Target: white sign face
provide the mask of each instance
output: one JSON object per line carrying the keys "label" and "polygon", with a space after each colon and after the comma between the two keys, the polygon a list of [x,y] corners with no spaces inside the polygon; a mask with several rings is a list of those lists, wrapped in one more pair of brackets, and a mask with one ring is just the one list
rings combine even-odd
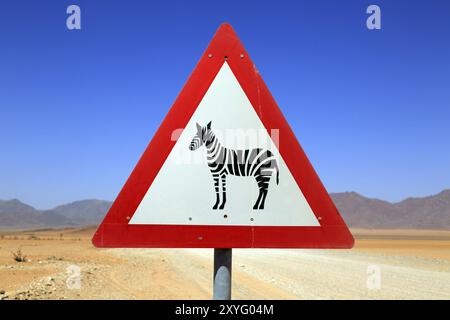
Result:
{"label": "white sign face", "polygon": [[[286,165],[273,141],[278,138],[277,131],[273,132],[271,138],[228,65],[225,61],[220,70],[186,127],[182,132],[167,159],[129,222],[131,224],[188,225],[299,226],[320,226],[310,207]],[[280,177],[277,185],[277,171]],[[217,171],[211,173],[210,168]],[[197,123],[201,126],[198,130]]]}

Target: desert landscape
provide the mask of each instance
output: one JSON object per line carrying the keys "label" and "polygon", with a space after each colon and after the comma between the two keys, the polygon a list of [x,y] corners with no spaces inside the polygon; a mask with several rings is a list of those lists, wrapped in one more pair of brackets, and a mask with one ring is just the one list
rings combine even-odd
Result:
{"label": "desert landscape", "polygon": [[[301,250],[233,249],[233,299],[450,299],[450,190],[444,190],[438,194],[420,198],[409,198],[397,203],[368,198],[354,192],[336,193],[330,195],[357,239],[353,250]],[[46,210],[38,210],[16,199],[0,201],[0,299],[211,299],[212,288],[213,249],[96,249],[90,242],[96,227],[111,206],[111,202],[99,200],[81,200]]]}
{"label": "desert landscape", "polygon": [[[378,230],[352,229],[357,241],[353,250],[300,250],[234,249],[233,254],[233,299],[450,299],[450,231],[410,230]],[[0,299],[211,299],[213,249],[95,249],[90,242],[95,227],[79,228],[52,229],[33,231],[0,231]],[[379,270],[379,287],[368,286],[369,272],[374,267]],[[74,266],[80,270],[80,286],[74,288],[71,279]],[[13,254],[17,254],[20,248],[22,257],[25,261],[16,261]]]}

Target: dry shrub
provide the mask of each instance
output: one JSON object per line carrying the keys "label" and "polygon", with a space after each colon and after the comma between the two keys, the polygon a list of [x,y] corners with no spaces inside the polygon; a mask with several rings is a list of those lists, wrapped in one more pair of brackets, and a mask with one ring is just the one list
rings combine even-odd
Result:
{"label": "dry shrub", "polygon": [[23,254],[21,248],[20,248],[15,252],[11,252],[12,256],[13,254],[13,259],[17,262],[26,262],[27,260],[27,256]]}

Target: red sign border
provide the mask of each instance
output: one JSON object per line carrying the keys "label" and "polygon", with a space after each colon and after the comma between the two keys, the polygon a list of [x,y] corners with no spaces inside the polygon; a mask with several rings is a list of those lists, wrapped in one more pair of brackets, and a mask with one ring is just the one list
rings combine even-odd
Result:
{"label": "red sign border", "polygon": [[[196,67],[148,146],[92,239],[93,244],[97,247],[149,248],[353,248],[354,240],[351,234],[276,103],[231,25],[225,23],[220,26]],[[174,130],[185,127],[223,64],[226,60],[265,127],[270,132],[271,127],[279,130],[279,151],[319,222],[321,227],[251,226],[165,225],[130,225],[129,221],[161,168],[176,142],[171,139]]]}

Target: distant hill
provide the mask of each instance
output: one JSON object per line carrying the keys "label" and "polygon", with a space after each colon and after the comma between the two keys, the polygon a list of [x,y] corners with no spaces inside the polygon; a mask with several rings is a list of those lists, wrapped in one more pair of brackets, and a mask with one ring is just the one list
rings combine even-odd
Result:
{"label": "distant hill", "polygon": [[26,229],[27,228],[55,227],[68,226],[75,226],[76,224],[69,218],[57,213],[52,210],[45,210],[41,211],[23,203],[16,199],[4,201],[0,200],[0,228]]}
{"label": "distant hill", "polygon": [[[392,229],[445,229],[450,230],[450,190],[445,190],[436,195],[419,198],[409,198],[397,203],[392,203],[382,200],[367,198],[355,192],[331,193],[330,195],[347,223],[351,228],[364,228],[377,229],[381,228]],[[108,201],[98,200],[87,200],[77,201],[56,207],[50,210],[38,210],[17,200],[17,199],[4,201],[0,200],[0,228],[26,229],[30,228],[82,226],[99,224],[110,207],[112,203]]]}
{"label": "distant hill", "polygon": [[418,198],[409,198],[397,203],[391,203],[386,201],[375,199],[371,199],[354,192],[334,193],[330,195],[347,223],[354,228],[393,228],[416,229],[450,229],[450,190],[445,190],[436,195]]}
{"label": "distant hill", "polygon": [[51,210],[65,217],[71,219],[75,223],[83,226],[88,225],[99,224],[111,206],[112,204],[111,202],[102,200],[80,200],[82,201],[77,201],[67,204],[59,206]]}
{"label": "distant hill", "polygon": [[39,228],[74,227],[98,224],[102,219],[108,210],[112,203],[107,201],[99,200],[87,200],[77,201],[64,205],[62,205],[50,210],[38,210],[16,199],[11,200],[0,200],[0,228],[5,229],[22,229]]}

